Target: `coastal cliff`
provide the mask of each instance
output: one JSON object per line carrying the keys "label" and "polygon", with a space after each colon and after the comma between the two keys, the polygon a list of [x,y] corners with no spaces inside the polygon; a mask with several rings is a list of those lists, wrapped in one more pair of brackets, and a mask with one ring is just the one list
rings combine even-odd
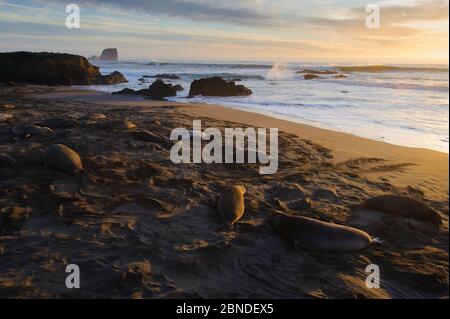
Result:
{"label": "coastal cliff", "polygon": [[109,85],[127,82],[126,78],[120,72],[114,72],[109,75],[102,75],[97,67],[93,65],[85,58],[81,56],[68,54],[41,52],[37,53],[31,52],[13,52],[9,53],[0,53],[0,82],[4,82],[13,81],[19,83],[53,85]]}

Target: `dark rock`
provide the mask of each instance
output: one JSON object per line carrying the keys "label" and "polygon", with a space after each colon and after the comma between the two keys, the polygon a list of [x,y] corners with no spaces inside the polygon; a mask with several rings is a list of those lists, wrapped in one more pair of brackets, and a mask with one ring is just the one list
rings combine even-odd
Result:
{"label": "dark rock", "polygon": [[156,99],[162,99],[166,97],[176,96],[177,95],[177,91],[173,85],[164,83],[165,82],[159,79],[155,81],[149,86],[149,88],[145,93],[145,95],[151,98]]}
{"label": "dark rock", "polygon": [[178,93],[178,91],[182,91],[185,89],[179,84],[175,85],[174,84],[174,88]]}
{"label": "dark rock", "polygon": [[103,50],[99,59],[101,61],[118,61],[118,50],[115,48],[108,48]]}
{"label": "dark rock", "polygon": [[112,91],[112,95],[127,94],[132,94],[130,95],[138,94],[137,91],[134,90],[129,88],[125,88],[119,91],[113,92]]}
{"label": "dark rock", "polygon": [[126,82],[126,79],[118,72],[114,72],[108,76],[101,75],[99,68],[93,65],[84,57],[70,54],[52,53],[43,52],[39,53],[25,52],[13,52],[11,53],[0,53],[0,82],[15,81],[13,82],[48,85],[108,85]]}
{"label": "dark rock", "polygon": [[167,79],[176,80],[180,79],[180,77],[178,75],[174,74],[158,74],[154,76],[151,76],[151,78],[163,79]]}
{"label": "dark rock", "polygon": [[306,74],[303,76],[305,80],[319,79],[323,78],[319,76],[314,74]]}
{"label": "dark rock", "polygon": [[141,95],[153,99],[161,100],[167,97],[176,96],[177,94],[177,88],[171,84],[165,84],[162,80],[158,79],[151,84],[148,89],[135,90],[127,88],[120,91],[115,92],[111,93],[114,95],[119,94],[126,94]]}
{"label": "dark rock", "polygon": [[124,75],[117,71],[116,71],[114,72],[113,72],[109,75],[107,75],[103,76],[103,81],[106,82],[102,84],[111,85],[122,83],[124,83],[128,82],[124,76]]}
{"label": "dark rock", "polygon": [[189,95],[192,96],[202,95],[203,96],[247,96],[252,94],[251,90],[242,85],[237,85],[232,81],[227,82],[227,81],[220,77],[214,77],[210,78],[206,78],[198,80],[194,80],[191,85]]}
{"label": "dark rock", "polygon": [[342,74],[337,74],[339,75],[335,75],[334,78],[338,79],[343,78],[347,78],[347,76]]}
{"label": "dark rock", "polygon": [[309,74],[320,75],[324,75],[337,74],[337,72],[332,70],[321,70],[309,69],[306,69],[296,72],[300,74],[305,74],[305,73]]}

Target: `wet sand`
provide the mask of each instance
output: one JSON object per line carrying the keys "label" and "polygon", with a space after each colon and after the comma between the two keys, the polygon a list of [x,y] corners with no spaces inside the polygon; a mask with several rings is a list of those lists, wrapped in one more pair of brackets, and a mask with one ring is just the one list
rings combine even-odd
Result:
{"label": "wet sand", "polygon": [[[217,106],[148,101],[126,96],[108,96],[87,91],[62,88],[27,87],[18,94],[5,91],[0,103],[14,104],[16,109],[0,111],[15,117],[0,124],[0,153],[13,156],[21,167],[15,167],[0,166],[0,297],[39,298],[61,297],[80,298],[348,298],[448,298],[448,155],[433,151],[396,146],[255,114]],[[170,143],[167,138],[174,127],[192,127],[192,119],[202,119],[203,127],[279,127],[280,162],[278,174],[263,176],[258,173],[259,166],[246,164],[174,164],[169,160]],[[266,221],[277,210],[359,228],[382,241],[357,253],[320,253],[292,247],[276,234]],[[445,223],[440,226],[355,208],[367,198],[383,194],[401,194],[419,199],[440,213]],[[49,169],[41,164],[45,148],[56,143],[64,144],[80,153],[88,177],[80,184],[79,179]],[[217,199],[224,188],[232,184],[245,185],[245,213],[235,230],[224,229],[217,211]],[[12,125],[36,124],[50,118],[73,119],[72,125],[57,129],[49,136],[18,137],[9,132]],[[65,286],[65,265],[74,263],[80,265],[82,289],[68,290]],[[381,271],[381,289],[367,289],[365,268],[370,264],[378,264]],[[120,129],[104,125],[105,121],[120,119],[132,121],[138,128]],[[136,137],[136,130],[148,130],[161,138],[161,142],[145,142]],[[311,208],[301,210],[294,204],[303,197],[311,199]],[[88,119],[90,113],[103,113],[107,119]]]}

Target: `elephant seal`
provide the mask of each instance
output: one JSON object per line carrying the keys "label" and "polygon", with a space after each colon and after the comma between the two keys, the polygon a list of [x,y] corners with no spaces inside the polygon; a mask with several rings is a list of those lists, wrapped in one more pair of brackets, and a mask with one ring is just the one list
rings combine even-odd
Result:
{"label": "elephant seal", "polygon": [[112,120],[105,123],[101,124],[101,127],[108,129],[127,130],[133,129],[137,127],[137,125],[129,121],[125,120]]}
{"label": "elephant seal", "polygon": [[81,118],[83,119],[82,120],[90,121],[103,120],[107,119],[107,116],[105,114],[101,113],[90,113]]}
{"label": "elephant seal", "polygon": [[74,127],[77,126],[78,122],[76,120],[67,118],[48,118],[50,119],[43,120],[40,124],[47,127],[54,129],[69,129]]}
{"label": "elephant seal", "polygon": [[34,136],[42,136],[49,135],[53,133],[53,130],[47,127],[43,127],[35,125],[20,125],[18,126],[14,126],[11,130],[13,134],[18,135],[25,137]]}
{"label": "elephant seal", "polygon": [[312,218],[301,216],[295,216],[277,212],[271,216],[270,223],[275,232],[295,246],[299,246],[309,250],[327,252],[349,252],[361,250],[369,246],[373,241],[370,235],[360,230],[353,228],[321,221]]}
{"label": "elephant seal", "polygon": [[408,197],[395,195],[384,195],[370,198],[360,205],[358,209],[365,209],[378,211],[389,214],[431,223],[437,225],[442,225],[442,217],[434,210],[425,204],[417,200]]}
{"label": "elephant seal", "polygon": [[147,142],[158,143],[167,143],[167,141],[163,138],[149,131],[145,130],[140,130],[133,132],[131,135],[132,138],[138,141]]}
{"label": "elephant seal", "polygon": [[14,117],[10,114],[4,113],[0,113],[0,122],[4,122],[8,121]]}
{"label": "elephant seal", "polygon": [[44,158],[44,164],[51,169],[65,173],[79,178],[79,194],[83,196],[94,198],[110,199],[112,198],[108,196],[104,196],[93,194],[89,194],[83,191],[83,185],[87,178],[89,178],[88,174],[84,170],[81,159],[78,153],[66,146],[61,144],[55,144],[48,148]]}
{"label": "elephant seal", "polygon": [[51,169],[72,175],[77,175],[83,173],[84,171],[82,163],[80,156],[76,152],[64,145],[60,144],[56,144],[49,147],[45,155],[44,162]]}
{"label": "elephant seal", "polygon": [[11,104],[0,104],[0,109],[7,110],[11,110],[16,108],[15,105]]}
{"label": "elephant seal", "polygon": [[243,215],[245,210],[244,197],[246,190],[243,186],[230,186],[222,193],[219,199],[218,206],[219,212],[222,217],[227,223],[230,229],[232,229],[235,223],[240,220]]}

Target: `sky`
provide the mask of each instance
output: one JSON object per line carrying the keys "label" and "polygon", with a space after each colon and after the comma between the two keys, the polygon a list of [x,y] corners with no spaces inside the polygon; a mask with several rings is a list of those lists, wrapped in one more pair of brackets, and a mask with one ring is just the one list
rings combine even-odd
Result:
{"label": "sky", "polygon": [[[0,52],[25,50],[36,51],[65,52],[87,56],[99,55],[104,48],[116,47],[122,60],[179,61],[245,61],[347,63],[429,63],[449,64],[449,2],[440,0],[392,0],[379,2],[360,0],[187,0],[78,0],[0,0]],[[80,9],[80,29],[68,29],[65,25],[66,15],[65,6],[71,3],[77,4]],[[366,28],[366,6],[370,4],[377,4],[380,9],[380,28]]]}

